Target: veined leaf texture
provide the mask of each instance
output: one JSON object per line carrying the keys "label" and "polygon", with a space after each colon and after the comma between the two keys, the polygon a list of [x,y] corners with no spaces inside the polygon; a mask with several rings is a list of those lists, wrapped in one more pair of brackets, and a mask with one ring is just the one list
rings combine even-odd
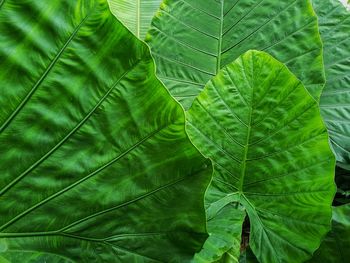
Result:
{"label": "veined leaf texture", "polygon": [[[217,262],[227,251],[232,255],[239,255],[240,247],[236,244],[240,237],[235,224],[240,224],[239,231],[242,227],[242,210],[250,219],[250,246],[260,263],[303,262],[311,257],[312,253],[319,247],[322,238],[330,230],[331,206],[335,192],[334,175],[335,159],[330,148],[326,128],[322,120],[318,104],[308,92],[300,81],[282,64],[266,53],[259,51],[248,51],[232,63],[222,69],[219,74],[212,79],[196,99],[187,113],[187,130],[191,139],[203,154],[214,161],[214,177],[206,195],[206,203],[208,219],[208,229],[210,236],[202,251],[198,255],[199,260],[204,258],[209,262]],[[217,242],[213,239],[221,234],[225,225],[227,235]]]}
{"label": "veined leaf texture", "polygon": [[152,25],[146,37],[146,41],[150,46],[157,65],[157,73],[171,93],[187,110],[209,80],[218,73],[220,69],[228,64],[249,49],[255,49],[268,52],[280,61],[286,64],[290,69],[304,84],[313,97],[318,100],[325,82],[322,53],[322,46],[317,23],[317,18],[309,0],[278,1],[274,0],[179,0],[163,0],[160,9],[152,21]]}
{"label": "veined leaf texture", "polygon": [[350,40],[349,36],[350,28],[350,12],[337,0],[329,0],[325,1],[319,0],[312,0],[319,19],[320,31],[324,46],[324,59],[326,76],[327,80],[320,102],[321,112],[327,126],[331,142],[338,161],[338,165],[350,171]]}
{"label": "veined leaf texture", "polygon": [[151,24],[151,21],[155,13],[158,9],[162,0],[108,0],[110,7],[112,13],[122,22],[128,27],[130,31],[134,33],[139,39],[144,39],[149,28]]}
{"label": "veined leaf texture", "polygon": [[185,132],[185,117],[180,105],[173,99],[155,75],[155,66],[147,46],[133,36],[110,12],[106,0],[52,0],[48,1],[28,0],[4,0],[0,6],[0,197],[0,262],[187,262],[200,249],[207,236],[203,200],[204,193],[211,177],[211,165],[190,142]]}

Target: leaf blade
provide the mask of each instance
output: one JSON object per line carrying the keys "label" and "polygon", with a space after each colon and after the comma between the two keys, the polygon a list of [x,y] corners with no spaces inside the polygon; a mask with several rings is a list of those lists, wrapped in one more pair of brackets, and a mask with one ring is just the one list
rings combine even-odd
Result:
{"label": "leaf blade", "polygon": [[[277,1],[229,1],[223,0],[214,2],[208,1],[197,1],[165,0],[154,18],[146,39],[151,48],[152,53],[156,61],[158,75],[175,98],[177,98],[187,110],[195,98],[203,88],[205,83],[219,72],[218,70],[228,64],[249,49],[259,49],[270,53],[283,62],[303,81],[311,94],[318,100],[325,82],[322,55],[322,45],[318,31],[317,20],[310,2],[298,0],[290,2]],[[183,81],[194,83],[189,85],[183,85]]]}
{"label": "leaf blade", "polygon": [[153,0],[149,1],[141,0],[134,1],[120,0],[108,0],[110,7],[111,11],[120,21],[124,23],[127,28],[139,38],[143,40],[146,34],[151,23],[152,18],[154,14],[160,6],[161,0]]}
{"label": "leaf blade", "polygon": [[[195,101],[187,113],[187,130],[191,139],[204,155],[214,161],[214,177],[206,197],[207,207],[226,195],[238,195],[240,204],[246,209],[251,225],[250,246],[260,262],[280,262],[293,260],[297,262],[308,259],[317,248],[323,235],[329,230],[329,220],[331,216],[331,204],[334,194],[334,158],[328,144],[328,136],[320,115],[317,102],[312,98],[301,83],[285,66],[266,53],[258,51],[249,51],[223,69],[206,86],[204,90]],[[221,123],[219,127],[216,122]]]}
{"label": "leaf blade", "polygon": [[343,206],[333,207],[332,230],[328,233],[320,247],[315,253],[313,257],[309,262],[320,262],[326,258],[328,262],[337,263],[346,261],[349,256],[349,252],[348,248],[350,244],[350,238],[349,240],[350,230],[350,220],[349,216],[350,212],[350,205],[341,205]]}
{"label": "leaf blade", "polygon": [[104,0],[84,1],[20,1],[6,0],[0,10],[0,87],[1,95],[0,124],[3,128],[0,132],[0,169],[2,176],[0,184],[0,245],[1,257],[13,262],[24,255],[23,260],[46,260],[57,262],[105,261],[174,262],[189,261],[205,240],[206,233],[202,198],[210,179],[210,164],[189,141],[185,132],[183,111],[155,75],[155,66],[147,46],[137,39],[114,18]]}
{"label": "leaf blade", "polygon": [[350,165],[350,146],[349,142],[350,130],[350,110],[349,106],[350,96],[350,80],[348,72],[350,71],[349,63],[350,57],[348,33],[350,29],[350,23],[349,19],[350,15],[349,11],[345,9],[340,1],[332,0],[323,1],[313,0],[314,8],[318,15],[319,19],[320,32],[324,45],[324,59],[327,82],[323,91],[320,102],[321,112],[327,126],[329,132],[332,145],[337,158],[338,164],[349,171]]}

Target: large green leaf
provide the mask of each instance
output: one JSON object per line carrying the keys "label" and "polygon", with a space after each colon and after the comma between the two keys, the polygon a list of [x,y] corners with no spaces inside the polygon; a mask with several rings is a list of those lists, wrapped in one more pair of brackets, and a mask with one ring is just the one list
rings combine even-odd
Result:
{"label": "large green leaf", "polygon": [[346,205],[340,206],[333,208],[332,229],[327,235],[325,239],[322,243],[320,247],[315,253],[310,263],[344,263],[349,261],[350,255],[350,204]]}
{"label": "large green leaf", "polygon": [[175,98],[188,108],[207,82],[223,67],[249,49],[257,49],[267,51],[286,64],[298,78],[302,81],[313,96],[318,99],[325,82],[324,77],[322,58],[322,46],[318,30],[317,20],[309,0],[278,1],[274,0],[185,0],[164,0],[152,23],[149,33],[146,38],[156,62],[158,75]]}
{"label": "large green leaf", "polygon": [[130,31],[134,33],[139,39],[144,39],[149,28],[153,17],[155,13],[159,7],[162,0],[108,0],[110,7],[112,13],[122,22],[128,27]]}
{"label": "large green leaf", "polygon": [[321,36],[324,43],[324,59],[327,82],[321,97],[321,112],[327,126],[334,151],[336,155],[339,165],[350,170],[350,40],[349,36],[350,28],[350,14],[338,0],[313,0],[314,6],[319,18],[320,30]]}
{"label": "large green leaf", "polygon": [[[187,115],[187,129],[191,139],[204,155],[211,158],[216,165],[212,183],[206,195],[207,211],[220,211],[224,207],[238,201],[246,209],[250,222],[250,246],[260,262],[272,263],[279,262],[303,262],[318,248],[321,239],[329,229],[331,216],[331,203],[335,192],[334,181],[334,158],[328,143],[328,136],[320,115],[317,102],[311,97],[302,84],[285,66],[264,52],[256,51],[249,51],[226,67],[206,85],[205,89],[194,102]],[[208,228],[210,235],[216,230]],[[236,212],[231,209],[231,214]]]}
{"label": "large green leaf", "polygon": [[0,10],[0,181],[0,258],[14,262],[187,262],[200,249],[206,239],[205,212],[203,202],[204,193],[210,179],[211,169],[206,167],[208,163],[190,142],[185,132],[184,112],[156,77],[154,64],[147,46],[133,36],[110,12],[106,0],[81,1],[77,0],[6,0]]}

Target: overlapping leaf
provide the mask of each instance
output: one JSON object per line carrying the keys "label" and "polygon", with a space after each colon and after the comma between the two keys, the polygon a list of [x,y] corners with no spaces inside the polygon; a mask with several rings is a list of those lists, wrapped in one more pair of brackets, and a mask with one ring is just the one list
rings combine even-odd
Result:
{"label": "overlapping leaf", "polygon": [[0,201],[0,262],[186,262],[200,249],[207,236],[205,232],[205,217],[202,199],[211,175],[207,162],[189,142],[184,129],[184,113],[155,76],[155,67],[148,48],[134,37],[110,12],[106,0],[56,0],[48,1],[26,0],[5,0],[0,9]]}
{"label": "overlapping leaf", "polygon": [[110,6],[111,12],[133,32],[138,38],[143,39],[148,31],[151,21],[161,2],[161,0],[108,0]]}
{"label": "overlapping leaf", "polygon": [[[194,102],[187,115],[188,124],[187,129],[192,140],[202,153],[213,160],[215,164],[215,171],[212,183],[207,193],[207,213],[212,216],[216,210],[218,217],[223,209],[231,206],[237,202],[244,206],[250,219],[250,246],[260,262],[272,263],[277,262],[301,262],[307,260],[318,247],[321,239],[329,229],[331,214],[331,204],[334,194],[334,158],[328,143],[328,136],[320,115],[318,105],[301,83],[284,65],[263,52],[249,51],[224,69],[206,85],[205,89]],[[215,229],[209,226],[210,235],[215,235]],[[209,262],[217,259],[208,258]],[[236,213],[233,208],[230,213]]]}
{"label": "overlapping leaf", "polygon": [[350,249],[349,251],[350,243],[350,204],[346,205],[335,207],[333,209],[332,230],[328,233],[325,239],[322,243],[320,247],[315,253],[310,263],[343,263],[348,261],[350,257]]}
{"label": "overlapping leaf", "polygon": [[265,50],[287,65],[296,76],[301,79],[306,87],[317,100],[325,83],[322,59],[322,46],[318,31],[317,20],[309,0],[278,1],[274,0],[200,0],[164,0],[152,23],[149,33],[146,38],[156,62],[158,75],[175,98],[188,108],[203,88],[206,82],[218,73],[220,69],[249,49]]}
{"label": "overlapping leaf", "polygon": [[[240,254],[240,247],[242,230],[242,226],[246,213],[243,208],[239,204],[237,199],[238,195],[233,194],[224,199],[218,200],[217,204],[210,207],[214,209],[208,209],[207,217],[208,225],[208,229],[211,233],[200,253],[196,254],[195,258],[195,262],[204,263],[218,261],[225,255],[227,259],[222,262],[238,262]],[[231,203],[227,204],[229,199]]]}
{"label": "overlapping leaf", "polygon": [[324,43],[324,59],[327,82],[320,101],[321,111],[327,126],[334,151],[340,166],[350,170],[350,40],[349,36],[350,28],[350,14],[338,0],[312,0],[319,19],[321,37]]}

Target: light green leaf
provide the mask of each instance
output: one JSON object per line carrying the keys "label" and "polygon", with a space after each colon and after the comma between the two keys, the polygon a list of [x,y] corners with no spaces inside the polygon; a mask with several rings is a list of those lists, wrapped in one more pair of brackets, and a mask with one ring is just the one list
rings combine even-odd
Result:
{"label": "light green leaf", "polygon": [[341,3],[349,10],[350,10],[350,0],[340,0]]}
{"label": "light green leaf", "polygon": [[348,262],[350,255],[350,204],[344,205],[333,208],[332,230],[328,233],[325,239],[322,243],[320,247],[315,253],[310,263],[341,263]]}
{"label": "light green leaf", "polygon": [[149,28],[153,17],[155,13],[159,7],[162,0],[108,0],[111,12],[133,33],[140,39],[144,39]]}
{"label": "light green leaf", "polygon": [[110,12],[106,0],[54,0],[48,1],[26,0],[6,0],[0,10],[0,165],[0,242],[4,245],[0,257],[15,262],[188,262],[202,246],[206,238],[205,213],[203,205],[203,196],[211,176],[211,170],[206,159],[202,157],[190,142],[185,132],[184,112],[156,77],[154,64],[147,46],[133,36]]}
{"label": "light green leaf", "polygon": [[339,165],[346,169],[350,170],[350,40],[349,36],[350,28],[350,14],[338,0],[313,0],[314,6],[319,18],[320,30],[321,36],[324,43],[324,59],[327,83],[322,94],[320,103],[322,115],[326,123],[334,151]]}
{"label": "light green leaf", "polygon": [[229,195],[209,205],[207,209],[208,213],[208,230],[211,234],[205,243],[201,251],[195,257],[195,262],[201,262],[203,263],[219,261],[226,252],[228,262],[238,262],[240,254],[240,249],[242,226],[246,214],[243,208],[238,205],[238,194],[235,195]]}
{"label": "light green leaf", "polygon": [[317,20],[309,0],[297,0],[287,1],[265,0],[164,0],[152,23],[149,33],[146,38],[156,62],[158,75],[175,98],[188,108],[196,97],[204,87],[206,82],[216,75],[220,69],[249,49],[265,50],[287,65],[296,76],[301,79],[306,87],[317,100],[325,83],[322,58],[322,46],[318,30]]}
{"label": "light green leaf", "polygon": [[[204,155],[211,158],[215,164],[214,177],[206,198],[207,205],[217,203],[228,195],[238,195],[239,202],[246,209],[250,222],[250,246],[261,263],[300,262],[307,260],[318,247],[321,239],[329,229],[331,216],[331,204],[335,192],[334,181],[334,158],[328,143],[328,136],[320,115],[317,102],[311,97],[302,84],[285,66],[264,52],[256,51],[249,51],[227,66],[207,84],[204,90],[194,102],[187,115],[187,130],[191,139]],[[227,205],[233,204],[231,199],[225,199]]]}

